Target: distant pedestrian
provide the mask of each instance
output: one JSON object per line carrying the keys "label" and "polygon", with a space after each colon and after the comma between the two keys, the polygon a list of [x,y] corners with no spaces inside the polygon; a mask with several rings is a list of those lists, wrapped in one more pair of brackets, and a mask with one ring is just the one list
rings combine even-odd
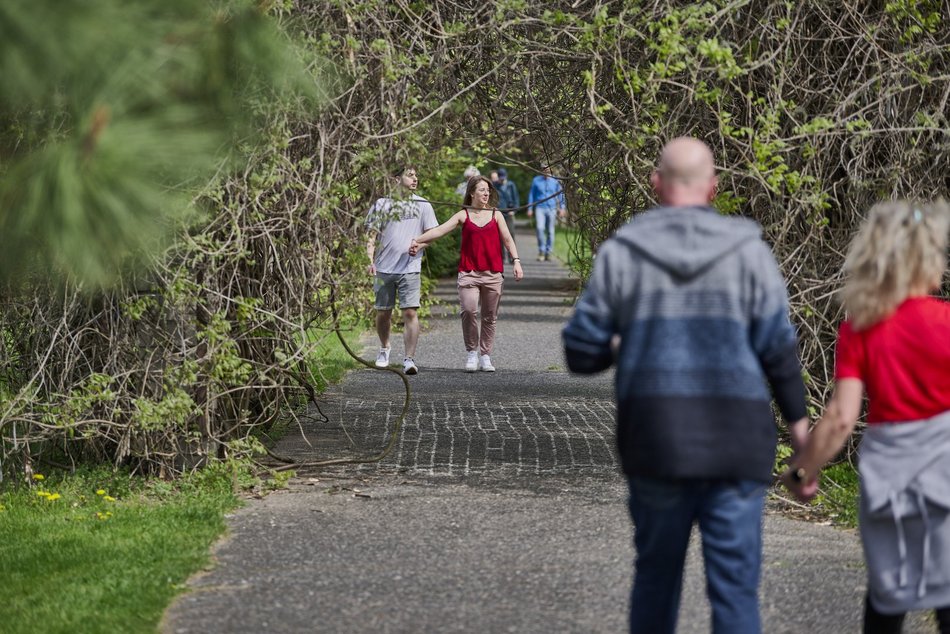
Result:
{"label": "distant pedestrian", "polygon": [[480,175],[480,171],[474,165],[470,165],[463,171],[463,181],[459,183],[456,189],[456,194],[460,197],[464,197],[470,180]]}
{"label": "distant pedestrian", "polygon": [[665,146],[651,181],[662,206],[638,215],[599,247],[590,279],[563,334],[567,365],[573,373],[596,373],[616,364],[617,439],[621,463],[630,485],[629,509],[635,528],[636,563],[630,608],[630,632],[664,634],[675,632],[685,558],[693,523],[699,524],[714,633],[724,634],[761,632],[757,592],[761,565],[763,505],[775,458],[776,428],[770,402],[773,395],[785,420],[789,422],[793,447],[799,447],[807,433],[806,407],[795,331],[790,322],[786,287],[775,260],[753,220],[720,215],[710,206],[717,184],[712,153],[705,144],[693,138],[677,138]]}
{"label": "distant pedestrian", "polygon": [[[503,215],[510,234],[514,236],[514,227],[516,208],[520,206],[520,197],[517,186],[514,182],[508,179],[507,169],[503,168],[497,169],[498,177],[498,182],[497,186],[498,194],[498,206]],[[503,258],[506,254],[509,263],[513,265],[513,255],[503,248]]]}
{"label": "distant pedestrian", "polygon": [[489,175],[490,181],[496,189],[499,183],[499,174],[498,170],[491,170]]}
{"label": "distant pedestrian", "polygon": [[408,250],[414,236],[438,225],[433,208],[427,201],[414,193],[418,185],[418,178],[414,168],[398,169],[394,177],[395,190],[392,196],[378,199],[369,211],[366,223],[369,232],[366,245],[369,262],[369,273],[374,276],[376,327],[381,346],[375,364],[378,368],[389,366],[391,321],[397,298],[403,315],[405,356],[403,363],[404,372],[411,375],[419,372],[414,357],[419,335],[419,324],[417,310],[420,305],[421,285],[421,255],[409,255]]}
{"label": "distant pedestrian", "polygon": [[935,609],[940,632],[950,633],[950,303],[929,295],[939,289],[947,267],[950,208],[946,203],[919,204],[904,201],[877,204],[853,241],[845,262],[846,280],[842,295],[847,317],[839,329],[835,360],[835,389],[824,413],[809,437],[805,449],[782,478],[803,501],[813,497],[820,468],[839,453],[854,430],[865,392],[868,398],[867,427],[862,436],[858,462],[860,479],[859,522],[868,575],[863,632],[900,633],[906,611]]}
{"label": "distant pedestrian", "polygon": [[554,177],[550,166],[544,166],[540,175],[534,177],[530,188],[528,202],[528,217],[535,215],[538,246],[537,261],[546,261],[551,259],[555,238],[555,227],[558,218],[563,218],[566,214],[566,201],[560,181]]}
{"label": "distant pedestrian", "polygon": [[[444,223],[415,238],[409,249],[410,255],[416,255],[420,250],[458,227],[462,229],[458,282],[463,338],[466,351],[465,370],[470,373],[478,370],[494,372],[495,368],[490,358],[493,348],[498,310],[503,284],[503,261],[501,255],[502,242],[513,255],[515,280],[520,281],[524,276],[516,245],[497,207],[497,195],[488,178],[479,176],[470,180],[463,204],[464,208]],[[479,330],[479,309],[481,314]]]}

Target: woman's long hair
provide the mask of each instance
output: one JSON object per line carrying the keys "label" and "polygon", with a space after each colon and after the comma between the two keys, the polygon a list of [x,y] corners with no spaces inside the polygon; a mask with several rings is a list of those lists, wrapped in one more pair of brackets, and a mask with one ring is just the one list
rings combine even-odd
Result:
{"label": "woman's long hair", "polygon": [[499,198],[498,192],[494,186],[488,178],[484,176],[475,176],[469,179],[466,190],[463,202],[463,207],[468,208],[472,208],[472,200],[476,186],[481,182],[485,182],[489,188],[489,197],[488,208],[493,208],[497,207]]}
{"label": "woman's long hair", "polygon": [[866,329],[888,316],[918,287],[925,285],[939,285],[947,266],[948,233],[950,229],[950,208],[944,200],[929,203],[918,203],[906,201],[883,202],[872,207],[868,217],[853,240],[845,261],[844,269],[846,280],[841,296],[850,321],[856,330]]}

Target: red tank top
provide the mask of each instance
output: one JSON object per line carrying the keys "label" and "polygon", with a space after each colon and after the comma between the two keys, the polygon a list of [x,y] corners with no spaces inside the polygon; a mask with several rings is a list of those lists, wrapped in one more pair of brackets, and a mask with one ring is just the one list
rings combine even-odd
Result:
{"label": "red tank top", "polygon": [[466,220],[462,226],[459,272],[482,271],[503,273],[503,263],[501,247],[501,233],[493,210],[491,219],[486,225],[479,227],[471,219],[466,209]]}

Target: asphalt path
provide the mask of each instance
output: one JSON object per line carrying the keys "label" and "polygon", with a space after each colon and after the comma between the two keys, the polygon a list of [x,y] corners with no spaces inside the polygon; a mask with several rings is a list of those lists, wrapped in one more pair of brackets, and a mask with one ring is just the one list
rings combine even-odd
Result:
{"label": "asphalt path", "polygon": [[[493,360],[496,373],[466,373],[454,282],[447,279],[436,291],[441,304],[432,310],[415,356],[421,372],[412,378],[410,408],[392,452],[380,463],[300,471],[288,489],[251,502],[229,517],[229,535],[215,547],[215,566],[190,579],[188,590],[168,609],[161,629],[168,634],[219,632],[415,632],[624,632],[633,562],[632,530],[626,511],[626,488],[614,457],[612,376],[574,377],[565,372],[559,332],[570,312],[576,286],[561,262],[536,262],[533,235],[521,228],[516,235],[527,278],[518,284],[507,272]],[[764,633],[805,634],[859,632],[865,580],[859,539],[854,531],[792,519],[771,508],[765,518],[764,560],[760,595]],[[375,455],[386,445],[403,405],[403,381],[393,373],[366,369],[352,372],[275,447],[278,452],[302,461]],[[696,538],[686,567],[679,632],[709,632],[709,612]],[[921,615],[907,621],[904,632],[934,632],[934,622]],[[401,334],[393,337],[393,363],[402,361]],[[373,360],[378,342],[368,336],[364,355]]]}

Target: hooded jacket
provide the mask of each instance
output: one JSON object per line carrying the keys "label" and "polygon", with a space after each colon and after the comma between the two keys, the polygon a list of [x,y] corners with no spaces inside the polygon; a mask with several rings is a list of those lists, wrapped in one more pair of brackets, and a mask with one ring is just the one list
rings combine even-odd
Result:
{"label": "hooded jacket", "polygon": [[655,208],[637,216],[600,246],[590,279],[563,334],[567,365],[573,373],[596,373],[616,364],[617,440],[622,466],[627,475],[672,479],[770,479],[775,456],[776,426],[770,403],[773,395],[786,421],[793,422],[807,415],[796,337],[788,316],[788,299],[784,281],[757,224],[749,219],[722,216],[710,207]]}

